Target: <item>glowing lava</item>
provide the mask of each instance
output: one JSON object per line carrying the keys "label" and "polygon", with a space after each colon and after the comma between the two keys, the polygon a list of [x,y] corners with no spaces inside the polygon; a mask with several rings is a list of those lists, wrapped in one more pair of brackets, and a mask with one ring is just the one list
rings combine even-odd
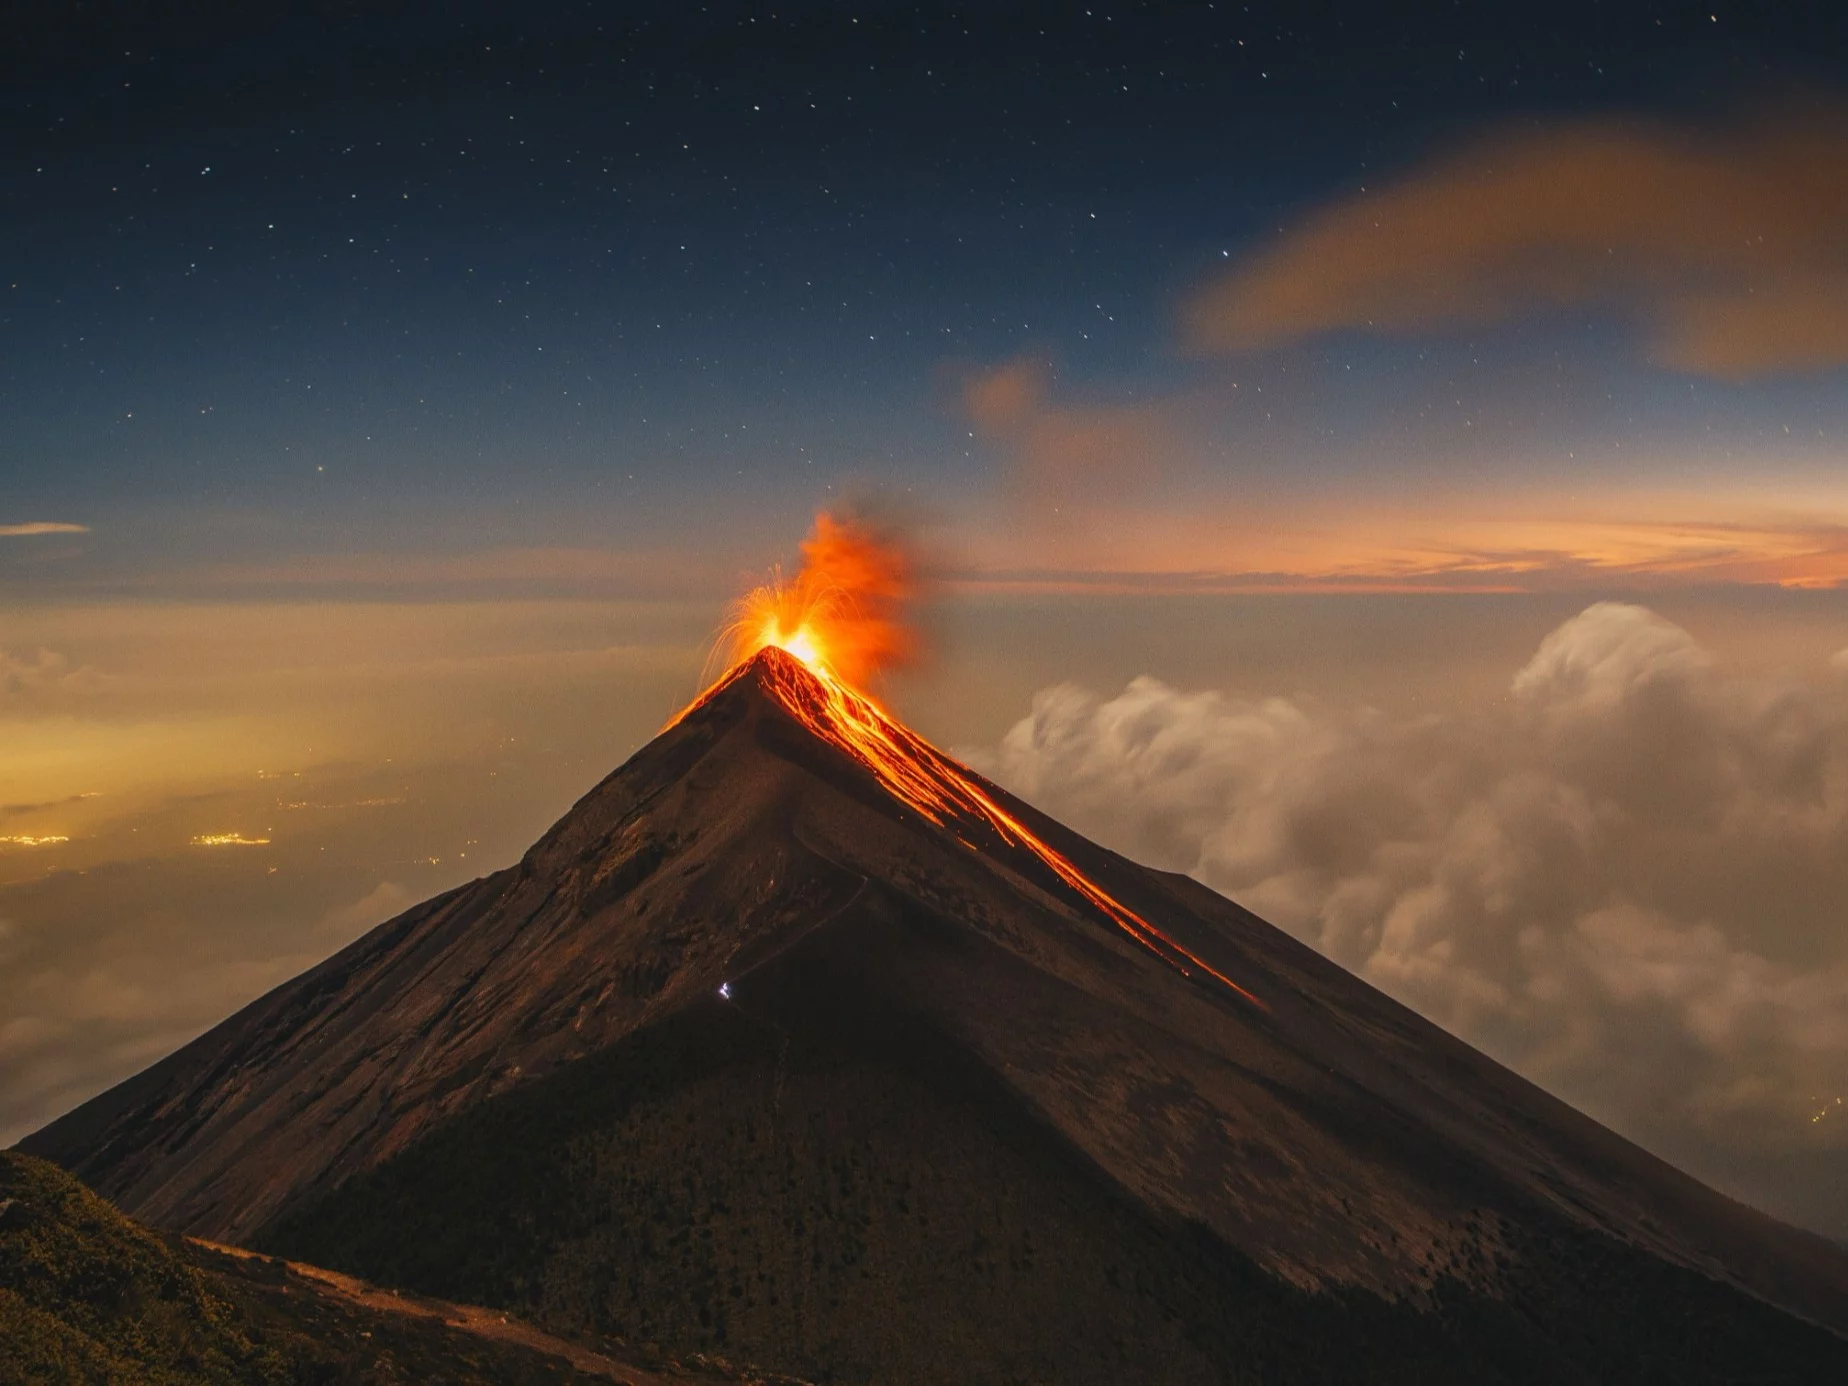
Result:
{"label": "glowing lava", "polygon": [[807,665],[854,685],[862,685],[873,673],[907,663],[916,654],[916,638],[902,613],[915,588],[913,566],[903,547],[854,518],[838,518],[825,512],[817,516],[813,533],[802,543],[803,566],[793,580],[785,581],[779,573],[735,604],[723,637],[735,666],[766,646],[785,650]]}
{"label": "glowing lava", "polygon": [[[1204,974],[1260,1008],[1257,998],[1104,890],[999,803],[972,773],[894,719],[851,682],[913,652],[911,632],[901,618],[910,589],[910,566],[902,550],[881,543],[863,527],[822,514],[804,548],[805,566],[792,584],[776,579],[739,602],[726,633],[733,661],[729,671],[674,719],[676,723],[755,667],[763,689],[804,726],[866,767],[886,790],[934,824],[955,831],[962,825],[983,825],[1005,843],[1028,851],[1079,897],[1144,948],[1186,975]],[[757,657],[770,648],[789,657]]]}

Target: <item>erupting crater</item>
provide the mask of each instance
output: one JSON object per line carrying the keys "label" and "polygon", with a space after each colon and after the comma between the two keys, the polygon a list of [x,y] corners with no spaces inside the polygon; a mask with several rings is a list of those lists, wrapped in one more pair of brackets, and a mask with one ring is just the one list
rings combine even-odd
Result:
{"label": "erupting crater", "polygon": [[[988,832],[1008,846],[1024,849],[1046,866],[1070,890],[1144,948],[1187,976],[1207,976],[1253,1005],[1263,1006],[1259,999],[1109,893],[999,803],[974,774],[884,711],[870,696],[848,685],[819,653],[826,646],[806,627],[799,627],[784,640],[768,641],[733,667],[673,720],[677,723],[738,680],[755,672],[761,687],[806,729],[866,767],[885,790],[933,823],[961,834],[966,827]],[[964,838],[971,850],[981,850]]]}

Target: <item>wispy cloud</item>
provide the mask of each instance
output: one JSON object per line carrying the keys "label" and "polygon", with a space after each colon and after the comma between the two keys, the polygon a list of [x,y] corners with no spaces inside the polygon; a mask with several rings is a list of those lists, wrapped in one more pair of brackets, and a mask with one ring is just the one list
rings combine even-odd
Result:
{"label": "wispy cloud", "polygon": [[1491,137],[1386,184],[1329,205],[1198,296],[1188,307],[1185,329],[1194,347],[1208,352],[1265,349],[1337,329],[1399,334],[1477,327],[1565,306],[1607,309],[1639,323],[1658,363],[1725,379],[1848,365],[1848,254],[1839,230],[1848,211],[1848,114],[1827,108],[1771,115],[1728,129],[1685,129],[1633,122],[1581,122]]}
{"label": "wispy cloud", "polygon": [[199,593],[212,601],[233,595],[265,599],[281,596],[339,597],[361,590],[373,598],[390,592],[418,599],[438,594],[489,598],[550,595],[676,598],[692,594],[706,597],[729,591],[736,574],[697,551],[664,547],[630,550],[560,547],[506,547],[455,553],[385,552],[282,553],[270,558],[152,569],[114,583],[115,590]]}
{"label": "wispy cloud", "polygon": [[1038,507],[1116,498],[1158,480],[1170,465],[1177,446],[1163,405],[1132,404],[1079,405],[1053,399],[1051,389],[1053,371],[1044,360],[1020,356],[964,380],[963,405],[968,418],[984,438],[1004,448],[1013,460],[1013,479],[1023,498]]}
{"label": "wispy cloud", "polygon": [[1775,505],[1711,485],[1650,489],[1606,486],[1576,499],[1553,488],[1480,487],[1440,499],[1419,496],[1393,505],[1374,493],[1351,497],[1249,487],[1228,498],[1150,496],[1133,505],[1084,513],[1071,504],[1074,486],[1062,495],[1075,518],[1067,532],[1027,533],[1017,527],[967,547],[963,566],[946,577],[956,590],[1247,592],[1278,591],[1470,592],[1635,591],[1717,584],[1848,590],[1848,498],[1790,496]]}
{"label": "wispy cloud", "polygon": [[74,523],[43,521],[33,521],[20,523],[0,525],[0,537],[16,537],[51,534],[78,534],[91,532],[89,526]]}

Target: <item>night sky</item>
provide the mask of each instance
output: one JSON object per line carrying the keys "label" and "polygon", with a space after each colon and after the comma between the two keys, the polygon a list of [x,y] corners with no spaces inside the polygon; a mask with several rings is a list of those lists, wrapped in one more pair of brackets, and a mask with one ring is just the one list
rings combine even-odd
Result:
{"label": "night sky", "polygon": [[0,54],[0,1142],[40,1125],[416,899],[507,862],[693,693],[728,596],[794,550],[818,508],[854,506],[906,527],[931,573],[930,660],[886,689],[920,728],[1086,832],[1153,864],[1191,871],[1650,1148],[1780,1214],[1848,1234],[1848,746],[1848,9],[1786,5],[1021,5],[532,6],[28,5]]}
{"label": "night sky", "polygon": [[[792,534],[830,485],[913,493],[949,518],[995,507],[997,452],[956,403],[968,377],[1018,359],[1045,363],[1054,401],[1082,410],[1219,387],[1226,373],[1289,395],[1300,418],[1213,418],[1204,453],[1244,450],[1250,482],[1315,496],[1379,464],[1382,439],[1422,484],[1501,489],[1480,458],[1406,459],[1481,428],[1503,452],[1545,431],[1548,454],[1701,439],[1706,449],[1777,443],[1793,482],[1843,422],[1838,378],[1702,390],[1642,368],[1622,317],[1591,303],[1490,335],[1383,343],[1349,331],[1229,362],[1178,345],[1175,319],[1189,295],[1309,213],[1492,128],[1638,116],[1711,125],[1836,80],[1848,27],[1693,6],[1563,7],[1512,27],[1499,7],[1432,9],[1413,22],[1373,6],[803,7],[794,16],[753,7],[360,7],[286,20],[238,7],[104,7],[9,46],[6,77],[5,459],[9,509],[110,534],[81,559],[82,582],[305,554],[660,545],[684,552],[690,524],[755,565],[767,514]],[[963,562],[980,568],[1091,567],[1085,544],[1046,542],[1021,552],[987,529]],[[1188,554],[1186,567],[1238,571],[1237,550]],[[1522,460],[1547,485],[1572,472],[1570,457]],[[1171,563],[1137,550],[1098,566],[1166,569]],[[63,582],[72,565],[13,579],[33,588]],[[1218,467],[1190,484],[1220,492],[1234,478]]]}

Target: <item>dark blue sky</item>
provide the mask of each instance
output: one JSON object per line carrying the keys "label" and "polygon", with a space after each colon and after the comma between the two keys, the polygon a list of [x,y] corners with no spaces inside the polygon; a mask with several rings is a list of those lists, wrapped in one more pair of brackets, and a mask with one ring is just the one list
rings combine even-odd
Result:
{"label": "dark blue sky", "polygon": [[[307,6],[282,17],[231,6],[42,6],[4,58],[4,302],[0,304],[0,459],[10,520],[69,520],[120,536],[102,566],[162,559],[137,551],[154,520],[169,554],[629,541],[691,523],[753,531],[767,512],[793,532],[833,484],[956,496],[993,483],[996,451],[966,426],[958,381],[1025,351],[1056,360],[1061,388],[1109,403],[1187,387],[1200,372],[1172,343],[1176,299],[1304,213],[1493,123],[1631,112],[1701,115],[1773,86],[1831,81],[1845,21],[1705,5],[1420,7],[1411,19],[1374,5],[914,6]],[[1337,365],[1399,393],[1418,363],[1360,345]],[[1320,393],[1304,428],[1336,431],[1372,407],[1367,390]]]}

